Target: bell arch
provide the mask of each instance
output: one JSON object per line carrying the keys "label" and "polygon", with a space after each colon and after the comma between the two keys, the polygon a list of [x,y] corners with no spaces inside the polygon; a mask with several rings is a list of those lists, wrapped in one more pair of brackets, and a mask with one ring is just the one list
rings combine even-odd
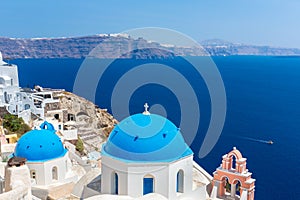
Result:
{"label": "bell arch", "polygon": [[213,186],[217,191],[217,196],[220,198],[224,198],[229,197],[237,199],[241,198],[243,194],[243,196],[247,196],[247,200],[253,200],[254,198],[255,179],[251,178],[252,173],[250,173],[246,167],[246,161],[247,159],[243,157],[239,150],[234,147],[232,151],[222,157],[222,163],[220,167],[214,172]]}
{"label": "bell arch", "polygon": [[231,187],[232,196],[241,196],[242,192],[242,187],[243,189],[241,181],[238,179],[234,179],[232,182],[232,189]]}

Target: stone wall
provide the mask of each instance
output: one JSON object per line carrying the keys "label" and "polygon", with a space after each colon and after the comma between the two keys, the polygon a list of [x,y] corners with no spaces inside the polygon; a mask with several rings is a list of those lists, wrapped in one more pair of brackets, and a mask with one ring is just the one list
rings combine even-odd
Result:
{"label": "stone wall", "polygon": [[45,114],[47,111],[55,110],[58,110],[60,107],[60,103],[58,102],[54,102],[56,103],[46,103],[44,109]]}

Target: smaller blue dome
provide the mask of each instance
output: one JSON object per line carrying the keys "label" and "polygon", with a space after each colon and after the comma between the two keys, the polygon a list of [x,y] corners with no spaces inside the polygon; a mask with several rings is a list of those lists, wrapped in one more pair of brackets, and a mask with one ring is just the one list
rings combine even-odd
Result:
{"label": "smaller blue dome", "polygon": [[65,155],[67,151],[64,147],[61,140],[55,133],[53,125],[47,122],[44,122],[40,127],[43,129],[39,130],[33,130],[28,132],[21,137],[18,141],[15,149],[14,156],[26,158],[30,162],[35,162],[51,160],[57,158],[61,157]]}
{"label": "smaller blue dome", "polygon": [[169,120],[161,116],[154,114],[135,114],[121,121],[111,132],[107,142],[104,145],[101,152],[105,155],[128,162],[170,162],[193,154],[193,152],[185,142],[179,128],[178,128]]}

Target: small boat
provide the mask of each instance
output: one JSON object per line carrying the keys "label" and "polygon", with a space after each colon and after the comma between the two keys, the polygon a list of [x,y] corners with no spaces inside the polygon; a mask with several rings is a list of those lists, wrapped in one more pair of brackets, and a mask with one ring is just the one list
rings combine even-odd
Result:
{"label": "small boat", "polygon": [[268,144],[272,145],[274,143],[272,142],[274,141],[270,140],[269,139]]}

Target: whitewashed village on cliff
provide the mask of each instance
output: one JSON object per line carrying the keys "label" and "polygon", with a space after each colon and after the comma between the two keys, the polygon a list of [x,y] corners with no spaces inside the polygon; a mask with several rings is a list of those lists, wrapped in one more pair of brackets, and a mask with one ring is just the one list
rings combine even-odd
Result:
{"label": "whitewashed village on cliff", "polygon": [[[0,128],[1,146],[0,181],[0,199],[98,199],[150,199],[157,200],[162,199],[181,200],[229,199],[254,200],[255,179],[251,178],[252,173],[247,170],[246,161],[239,150],[234,147],[231,151],[224,155],[220,155],[220,166],[216,166],[216,170],[213,174],[209,174],[193,160],[194,153],[185,142],[179,129],[169,120],[148,111],[148,105],[144,104],[144,112],[135,114],[119,122],[104,109],[99,108],[89,101],[63,90],[55,90],[38,86],[33,89],[19,87],[18,70],[17,65],[5,63],[0,52],[0,117],[7,115],[12,115],[22,119],[31,129],[21,136],[16,134],[11,134],[2,126],[5,119],[1,119]],[[131,130],[130,136],[123,130]],[[160,126],[160,131],[152,132]],[[152,133],[153,137],[143,137]]]}

